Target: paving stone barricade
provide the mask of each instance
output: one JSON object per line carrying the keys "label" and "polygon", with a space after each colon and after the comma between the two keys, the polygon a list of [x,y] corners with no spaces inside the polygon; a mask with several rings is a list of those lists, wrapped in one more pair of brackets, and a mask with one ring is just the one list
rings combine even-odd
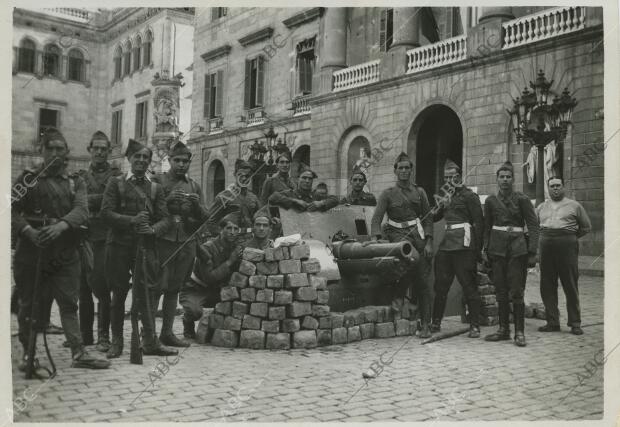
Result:
{"label": "paving stone barricade", "polygon": [[321,266],[318,260],[310,257],[310,248],[306,243],[301,242],[295,245],[261,250],[250,248],[244,250],[238,271],[231,276],[228,286],[222,288],[220,294],[221,300],[213,310],[205,311],[197,329],[197,341],[223,347],[238,347],[256,349],[275,349],[310,348],[335,344],[342,344],[372,338],[383,338],[415,334],[417,329],[415,318],[415,306],[406,302],[401,311],[396,313],[388,306],[368,306],[341,313],[330,312],[327,278],[319,276]]}

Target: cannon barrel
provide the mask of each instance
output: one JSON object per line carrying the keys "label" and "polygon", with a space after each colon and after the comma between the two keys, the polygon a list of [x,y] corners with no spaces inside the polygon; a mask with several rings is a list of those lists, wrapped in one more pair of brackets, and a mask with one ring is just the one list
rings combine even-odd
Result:
{"label": "cannon barrel", "polygon": [[344,241],[334,243],[333,248],[334,257],[340,260],[347,259],[366,259],[384,257],[392,257],[417,259],[417,253],[410,242],[406,241],[387,243],[372,243],[365,246],[358,242],[354,241]]}

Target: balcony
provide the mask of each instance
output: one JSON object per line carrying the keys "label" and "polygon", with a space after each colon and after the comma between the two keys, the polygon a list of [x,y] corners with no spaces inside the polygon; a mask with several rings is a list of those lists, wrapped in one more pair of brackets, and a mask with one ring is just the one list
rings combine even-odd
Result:
{"label": "balcony", "polygon": [[211,135],[221,133],[223,132],[223,118],[221,117],[217,117],[208,120],[209,126],[209,134]]}
{"label": "balcony", "polygon": [[292,101],[293,115],[294,117],[311,113],[311,109],[308,100],[311,95],[302,95],[304,96],[299,96],[293,99]]}
{"label": "balcony", "polygon": [[583,29],[586,25],[586,7],[559,7],[557,8],[548,10],[509,21],[502,24],[505,36],[504,37],[503,49],[508,49],[514,47],[536,42]]}
{"label": "balcony", "polygon": [[249,127],[259,125],[265,123],[265,116],[264,109],[263,107],[259,107],[248,111],[247,118],[247,127]]}
{"label": "balcony", "polygon": [[333,91],[335,92],[360,87],[380,81],[380,60],[374,60],[337,71],[333,73]]}
{"label": "balcony", "polygon": [[49,14],[67,19],[74,21],[86,23],[92,19],[93,14],[89,11],[85,9],[77,8],[44,8],[45,12]]}
{"label": "balcony", "polygon": [[465,34],[427,45],[406,51],[407,59],[407,74],[414,73],[465,60],[467,56],[467,42]]}

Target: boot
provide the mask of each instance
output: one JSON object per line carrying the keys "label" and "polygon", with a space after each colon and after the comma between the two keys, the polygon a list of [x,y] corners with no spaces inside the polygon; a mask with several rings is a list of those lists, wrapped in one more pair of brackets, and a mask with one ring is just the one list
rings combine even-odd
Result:
{"label": "boot", "polygon": [[114,358],[118,358],[122,354],[123,348],[123,337],[122,335],[118,336],[114,335],[112,337],[112,341],[108,351],[107,352],[106,357],[109,359]]}
{"label": "boot", "polygon": [[424,338],[422,339],[430,338],[432,334],[431,335],[431,331],[428,322],[422,322],[420,331],[419,336],[419,338]]}
{"label": "boot", "polygon": [[467,302],[467,306],[468,305],[470,326],[470,330],[468,336],[470,338],[479,338],[480,336],[479,320],[480,316],[480,306],[481,302],[479,298],[473,298]]}
{"label": "boot", "polygon": [[499,320],[499,328],[497,332],[489,335],[485,336],[485,341],[489,341],[493,342],[505,340],[510,340],[509,312],[508,302],[498,302]]}
{"label": "boot", "polygon": [[522,347],[526,346],[526,342],[524,334],[524,309],[525,307],[523,303],[513,303],[514,313],[513,312],[515,327],[515,335],[514,337],[515,345]]}
{"label": "boot", "polygon": [[441,330],[441,319],[433,319],[430,326],[430,332],[435,333],[442,331]]}
{"label": "boot", "polygon": [[89,289],[88,299],[84,294],[79,296],[83,299],[79,301],[79,320],[82,339],[84,345],[93,345],[94,343],[93,329],[94,321],[94,304]]}
{"label": "boot", "polygon": [[73,361],[71,366],[74,368],[101,369],[108,369],[111,362],[96,355],[91,354],[83,347],[73,355]]}
{"label": "boot", "polygon": [[176,310],[178,294],[174,293],[166,293],[164,296],[162,306],[162,326],[159,341],[166,346],[177,347],[189,347],[190,343],[176,337],[173,332],[173,324],[176,314]]}
{"label": "boot", "polygon": [[432,318],[433,318],[432,322],[430,326],[430,331],[435,333],[441,331],[441,323],[445,310],[446,302],[446,298],[435,295],[433,303]]}
{"label": "boot", "polygon": [[96,349],[98,351],[106,353],[109,349],[111,344],[109,336],[110,320],[110,309],[109,304],[103,304],[99,303],[98,308],[98,339]]}
{"label": "boot", "polygon": [[108,332],[101,332],[98,336],[98,341],[96,346],[96,350],[100,352],[106,353],[110,348],[111,344]]}
{"label": "boot", "polygon": [[184,333],[184,337],[188,339],[196,339],[195,326],[194,321],[183,318]]}
{"label": "boot", "polygon": [[170,356],[178,354],[178,350],[164,345],[155,337],[147,340],[145,336],[145,341],[143,341],[142,347],[143,351],[143,355],[148,356],[148,355],[161,356]]}

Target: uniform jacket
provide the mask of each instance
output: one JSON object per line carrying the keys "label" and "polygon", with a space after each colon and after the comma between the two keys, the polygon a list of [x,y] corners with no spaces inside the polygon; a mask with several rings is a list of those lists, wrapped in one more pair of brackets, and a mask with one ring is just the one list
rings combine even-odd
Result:
{"label": "uniform jacket", "polygon": [[230,213],[239,212],[241,216],[239,226],[243,229],[251,228],[253,224],[253,215],[257,212],[260,207],[260,203],[258,197],[247,188],[239,188],[238,193],[227,189],[216,195],[210,215],[212,224],[216,228],[221,218]]}
{"label": "uniform jacket", "polygon": [[342,204],[358,205],[369,206],[376,206],[377,202],[375,196],[371,193],[362,191],[358,194],[354,194],[354,192],[350,192],[347,196],[343,197],[340,202]]}
{"label": "uniform jacket", "polygon": [[106,239],[107,227],[100,217],[100,213],[104,190],[108,181],[111,177],[121,175],[122,173],[119,168],[111,166],[107,161],[102,167],[95,168],[92,163],[88,170],[79,170],[79,174],[85,182],[87,187],[87,191],[89,214],[89,219],[88,223],[89,231],[89,240],[94,242],[97,241],[102,241]]}
{"label": "uniform jacket", "polygon": [[447,225],[453,224],[468,223],[472,225],[471,232],[471,242],[469,247],[464,247],[464,241],[465,229],[460,229],[446,230],[442,241],[439,246],[439,250],[453,251],[454,250],[471,250],[478,253],[482,247],[482,241],[484,222],[482,208],[478,195],[465,186],[456,189],[449,202],[445,205],[442,204],[434,218],[435,221],[445,219]]}
{"label": "uniform jacket", "polygon": [[[485,200],[484,213],[485,218],[484,239],[484,247],[488,249],[488,254],[505,257],[510,256],[519,256],[527,254],[536,254],[537,250],[539,233],[539,226],[536,214],[529,198],[521,192],[513,192],[506,198],[500,193],[490,196]],[[527,242],[523,232],[505,232],[491,229],[495,226],[510,226],[523,227],[527,224],[528,236]]]}
{"label": "uniform jacket", "polygon": [[294,207],[292,200],[294,199],[298,199],[308,203],[316,201],[325,202],[325,205],[319,211],[326,211],[338,205],[338,199],[336,196],[330,195],[323,199],[318,199],[311,190],[307,193],[300,190],[299,188],[295,190],[288,190],[272,194],[269,198],[270,205],[278,206],[287,209]]}
{"label": "uniform jacket", "polygon": [[50,219],[60,220],[65,222],[71,227],[44,250],[48,254],[59,254],[66,250],[73,250],[77,248],[80,242],[79,236],[81,228],[86,225],[88,218],[88,204],[85,182],[76,174],[71,176],[64,170],[58,175],[49,174],[41,167],[25,170],[19,175],[12,188],[11,224],[13,233],[18,237],[15,259],[35,259],[39,250],[28,240],[21,237],[21,233],[26,226],[30,225],[34,228],[40,228],[41,224],[33,220],[45,216]]}
{"label": "uniform jacket", "polygon": [[[189,239],[208,217],[208,212],[204,207],[202,202],[202,191],[197,183],[187,176],[179,179],[169,172],[153,177],[153,181],[158,183],[162,186],[163,194],[166,199],[166,205],[170,219],[170,226],[164,234],[160,238],[174,242],[183,242]],[[189,200],[179,203],[167,199],[171,192],[176,189],[181,190],[187,193],[197,193],[199,196],[199,206],[195,208]],[[196,238],[195,234],[192,239]]]}
{"label": "uniform jacket", "polygon": [[253,237],[248,241],[246,242],[244,246],[250,248],[258,249],[263,250],[267,248],[272,248],[274,244],[273,240],[269,239],[268,239],[264,242],[260,242],[254,237]]}
{"label": "uniform jacket", "polygon": [[[153,228],[157,237],[162,236],[167,230],[170,225],[162,186],[151,181],[145,177],[141,182],[129,172],[109,180],[104,192],[101,210],[101,218],[109,227],[107,241],[126,245],[133,245],[136,240],[136,234],[130,222],[139,211],[150,210],[150,224]],[[150,200],[151,210],[145,202],[144,196]],[[121,186],[124,190],[124,197],[121,197]],[[156,190],[151,190],[154,185]]]}
{"label": "uniform jacket", "polygon": [[[430,213],[430,207],[425,190],[421,187],[414,184],[410,184],[405,187],[398,184],[383,191],[380,196],[371,223],[371,235],[377,235],[381,234],[381,223],[386,213],[389,219],[398,222],[403,222],[420,218],[425,236],[433,236],[433,219]],[[392,227],[388,225],[385,227]]]}
{"label": "uniform jacket", "polygon": [[289,176],[284,177],[279,173],[277,173],[272,176],[267,178],[264,183],[260,195],[261,207],[268,203],[269,198],[273,193],[289,190],[295,190],[297,186],[296,182]]}
{"label": "uniform jacket", "polygon": [[202,283],[210,287],[223,287],[228,286],[229,279],[238,266],[237,262],[230,268],[225,264],[236,245],[226,243],[220,235],[199,246],[197,252],[193,273]]}

